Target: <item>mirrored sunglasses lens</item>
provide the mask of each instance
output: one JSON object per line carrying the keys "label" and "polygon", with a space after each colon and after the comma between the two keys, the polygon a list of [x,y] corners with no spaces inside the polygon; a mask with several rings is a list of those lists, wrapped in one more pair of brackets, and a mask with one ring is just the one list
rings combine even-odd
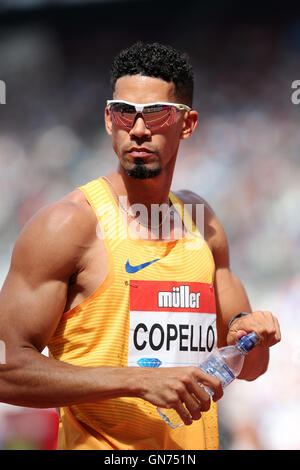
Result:
{"label": "mirrored sunglasses lens", "polygon": [[125,104],[126,103],[113,103],[110,108],[111,110],[112,118],[115,123],[124,127],[128,128],[132,127],[136,113],[135,109],[133,106]]}
{"label": "mirrored sunglasses lens", "polygon": [[148,126],[153,128],[154,127],[159,127],[166,123],[169,119],[172,111],[172,107],[171,106],[163,105],[157,105],[153,106],[145,107],[143,112],[144,118]]}
{"label": "mirrored sunglasses lens", "polygon": [[[142,113],[145,123],[149,129],[153,129],[165,126],[168,126],[175,122],[176,108],[173,106],[158,104],[159,105],[145,106]],[[113,121],[118,125],[122,127],[129,128],[133,126],[136,116],[136,112],[134,106],[128,105],[124,103],[113,103],[110,107]]]}

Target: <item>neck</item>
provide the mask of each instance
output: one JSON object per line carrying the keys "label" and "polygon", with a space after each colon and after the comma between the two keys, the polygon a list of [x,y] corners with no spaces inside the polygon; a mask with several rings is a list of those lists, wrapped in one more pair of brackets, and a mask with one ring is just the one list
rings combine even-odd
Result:
{"label": "neck", "polygon": [[166,174],[165,172],[153,178],[141,179],[134,178],[126,174],[123,168],[119,166],[118,170],[107,175],[107,178],[110,180],[119,196],[127,196],[128,206],[131,206],[135,204],[142,204],[146,206],[149,211],[152,204],[159,204],[168,203],[169,193],[172,180],[172,173]]}
{"label": "neck", "polygon": [[[157,239],[170,239],[181,238],[183,233],[183,227],[181,219],[177,217],[169,207],[173,205],[169,198],[169,193],[171,184],[172,176],[170,171],[168,178],[164,178],[161,174],[153,178],[138,180],[127,175],[120,167],[119,170],[111,173],[105,177],[111,187],[112,192],[123,214],[127,216],[128,221],[136,219],[139,229],[137,236],[140,238],[148,238],[151,232],[151,239],[154,232]],[[180,235],[175,234],[175,225],[176,229],[180,229]]]}

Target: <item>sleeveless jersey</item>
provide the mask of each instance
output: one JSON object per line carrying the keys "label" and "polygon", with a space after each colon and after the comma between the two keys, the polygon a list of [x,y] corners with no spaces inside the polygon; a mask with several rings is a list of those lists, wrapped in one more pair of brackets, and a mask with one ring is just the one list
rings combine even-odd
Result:
{"label": "sleeveless jersey", "polygon": [[[75,307],[63,314],[56,330],[48,345],[50,355],[57,359],[77,366],[108,367],[164,367],[198,365],[217,344],[215,299],[213,286],[215,267],[211,251],[180,200],[171,191],[169,195],[174,210],[178,212],[188,230],[181,238],[166,241],[146,240],[134,235],[121,212],[105,180],[100,177],[79,188],[95,212],[98,220],[97,235],[104,240],[108,258],[108,274],[104,281],[92,295]],[[131,397],[122,397],[64,407],[60,409],[61,420],[59,428],[58,448],[69,450],[77,449],[124,450],[175,450],[184,449],[189,450],[218,449],[217,405],[212,400],[210,410],[202,413],[202,417],[191,425],[171,429],[160,417],[155,406],[139,398]]]}

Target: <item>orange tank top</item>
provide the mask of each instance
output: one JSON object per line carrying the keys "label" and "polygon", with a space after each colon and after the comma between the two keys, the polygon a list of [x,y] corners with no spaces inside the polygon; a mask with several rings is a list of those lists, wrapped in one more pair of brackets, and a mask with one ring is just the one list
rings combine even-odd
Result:
{"label": "orange tank top", "polygon": [[[101,177],[79,188],[95,212],[98,220],[97,233],[103,238],[108,256],[108,276],[92,295],[71,310],[63,314],[59,324],[48,346],[50,354],[54,358],[77,366],[108,367],[167,367],[199,364],[217,344],[215,299],[213,283],[215,268],[212,253],[179,199],[171,191],[169,196],[175,211],[179,214],[189,231],[179,239],[166,241],[144,240],[130,232],[106,181]],[[160,417],[155,406],[139,398],[123,397],[60,408],[61,420],[59,430],[58,449],[141,450],[197,450],[218,448],[217,405],[212,401],[210,410],[202,414],[201,419],[188,426],[171,429]]]}

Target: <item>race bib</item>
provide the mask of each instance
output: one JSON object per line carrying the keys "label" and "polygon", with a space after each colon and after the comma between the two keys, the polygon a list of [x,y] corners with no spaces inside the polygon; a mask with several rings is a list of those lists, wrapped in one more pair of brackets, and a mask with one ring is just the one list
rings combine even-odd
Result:
{"label": "race bib", "polygon": [[128,366],[153,367],[165,367],[199,365],[216,346],[217,340],[215,299],[213,285],[199,282],[145,281],[130,280],[130,321],[128,359]]}

